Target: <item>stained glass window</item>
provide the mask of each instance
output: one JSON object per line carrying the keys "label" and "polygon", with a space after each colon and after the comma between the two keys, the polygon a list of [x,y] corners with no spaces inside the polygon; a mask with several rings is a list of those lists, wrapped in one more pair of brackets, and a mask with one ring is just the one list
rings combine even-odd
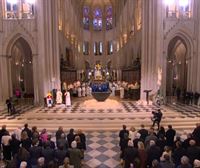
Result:
{"label": "stained glass window", "polygon": [[102,10],[98,8],[96,8],[93,13],[93,26],[94,30],[100,31],[101,29],[102,31]]}
{"label": "stained glass window", "polygon": [[112,16],[112,7],[111,6],[107,6],[106,9],[106,29],[108,30],[112,29],[112,23],[113,25],[112,21],[113,23]]}
{"label": "stained glass window", "polygon": [[90,11],[88,6],[84,6],[83,11],[83,25],[84,29],[89,30],[89,26],[90,22],[89,15]]}

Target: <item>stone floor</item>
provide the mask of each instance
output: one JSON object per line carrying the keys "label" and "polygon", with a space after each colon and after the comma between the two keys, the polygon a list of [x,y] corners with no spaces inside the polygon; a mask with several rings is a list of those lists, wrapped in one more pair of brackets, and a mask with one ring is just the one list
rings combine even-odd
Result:
{"label": "stone floor", "polygon": [[118,132],[106,131],[96,131],[92,132],[86,133],[87,141],[87,150],[85,154],[84,165],[83,163],[83,168],[120,168],[120,161],[119,156],[120,150],[118,146],[119,141],[118,140]]}
{"label": "stone floor", "polygon": [[[52,108],[48,108],[40,106],[36,107],[32,105],[22,105],[16,106],[17,113],[11,116],[8,115],[6,109],[0,109],[0,123],[7,125],[8,129],[12,130],[19,126],[22,127],[24,123],[28,122],[30,126],[36,125],[39,129],[45,128],[51,132],[56,130],[59,126],[63,126],[67,133],[70,128],[76,129],[80,128],[84,130],[87,140],[87,151],[85,152],[85,156],[83,168],[116,168],[120,167],[119,152],[118,142],[119,144],[118,134],[122,124],[126,124],[128,127],[135,126],[137,130],[142,123],[149,127],[152,123],[151,121],[152,111],[157,109],[157,107],[153,105],[146,105],[144,102],[124,101],[113,99],[109,99],[105,102],[95,102],[92,98],[82,99],[74,99],[71,107],[65,107],[65,105],[57,105]],[[166,106],[162,106],[161,109],[163,113],[163,118],[161,124],[166,128],[168,124],[172,124],[179,132],[179,134],[187,130],[188,132],[194,129],[196,122],[200,122],[200,108],[195,106],[190,106],[182,104],[167,104]]]}

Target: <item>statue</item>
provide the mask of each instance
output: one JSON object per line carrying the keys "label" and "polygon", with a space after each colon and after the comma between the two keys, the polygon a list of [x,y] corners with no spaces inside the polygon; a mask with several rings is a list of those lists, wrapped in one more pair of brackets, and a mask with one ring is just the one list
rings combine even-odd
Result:
{"label": "statue", "polygon": [[102,75],[101,68],[102,68],[100,64],[96,64],[95,66],[95,70],[94,74],[95,80],[102,80]]}

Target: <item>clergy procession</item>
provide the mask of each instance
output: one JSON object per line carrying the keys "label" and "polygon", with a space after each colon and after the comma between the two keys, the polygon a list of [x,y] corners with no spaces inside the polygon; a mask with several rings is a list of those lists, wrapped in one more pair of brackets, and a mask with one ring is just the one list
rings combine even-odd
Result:
{"label": "clergy procession", "polygon": [[95,92],[110,92],[111,97],[117,97],[117,95],[120,99],[129,98],[131,98],[127,96],[130,96],[132,90],[137,90],[141,87],[140,86],[138,82],[136,82],[133,84],[127,83],[129,82],[122,81],[103,83],[94,83],[90,82],[86,83],[84,82],[76,81],[72,84],[67,85],[66,81],[65,83],[64,81],[62,85],[62,90],[58,89],[54,89],[48,93],[45,99],[45,103],[47,107],[51,107],[55,105],[56,104],[65,104],[66,107],[70,107],[71,105],[71,97],[77,97],[79,98],[84,97],[88,97],[92,96],[92,93]]}

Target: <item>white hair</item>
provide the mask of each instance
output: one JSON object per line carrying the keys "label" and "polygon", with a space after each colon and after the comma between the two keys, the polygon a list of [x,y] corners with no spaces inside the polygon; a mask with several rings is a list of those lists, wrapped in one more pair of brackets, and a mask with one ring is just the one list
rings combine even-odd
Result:
{"label": "white hair", "polygon": [[200,166],[200,160],[195,159],[194,162],[194,168],[199,168]]}
{"label": "white hair", "polygon": [[75,141],[74,140],[71,144],[72,149],[73,148],[76,148],[77,146],[77,142]]}
{"label": "white hair", "polygon": [[149,144],[151,145],[149,146],[154,146],[155,145],[155,141],[154,140],[150,140]]}
{"label": "white hair", "polygon": [[26,161],[22,161],[20,164],[20,168],[26,168],[27,166],[27,162]]}

